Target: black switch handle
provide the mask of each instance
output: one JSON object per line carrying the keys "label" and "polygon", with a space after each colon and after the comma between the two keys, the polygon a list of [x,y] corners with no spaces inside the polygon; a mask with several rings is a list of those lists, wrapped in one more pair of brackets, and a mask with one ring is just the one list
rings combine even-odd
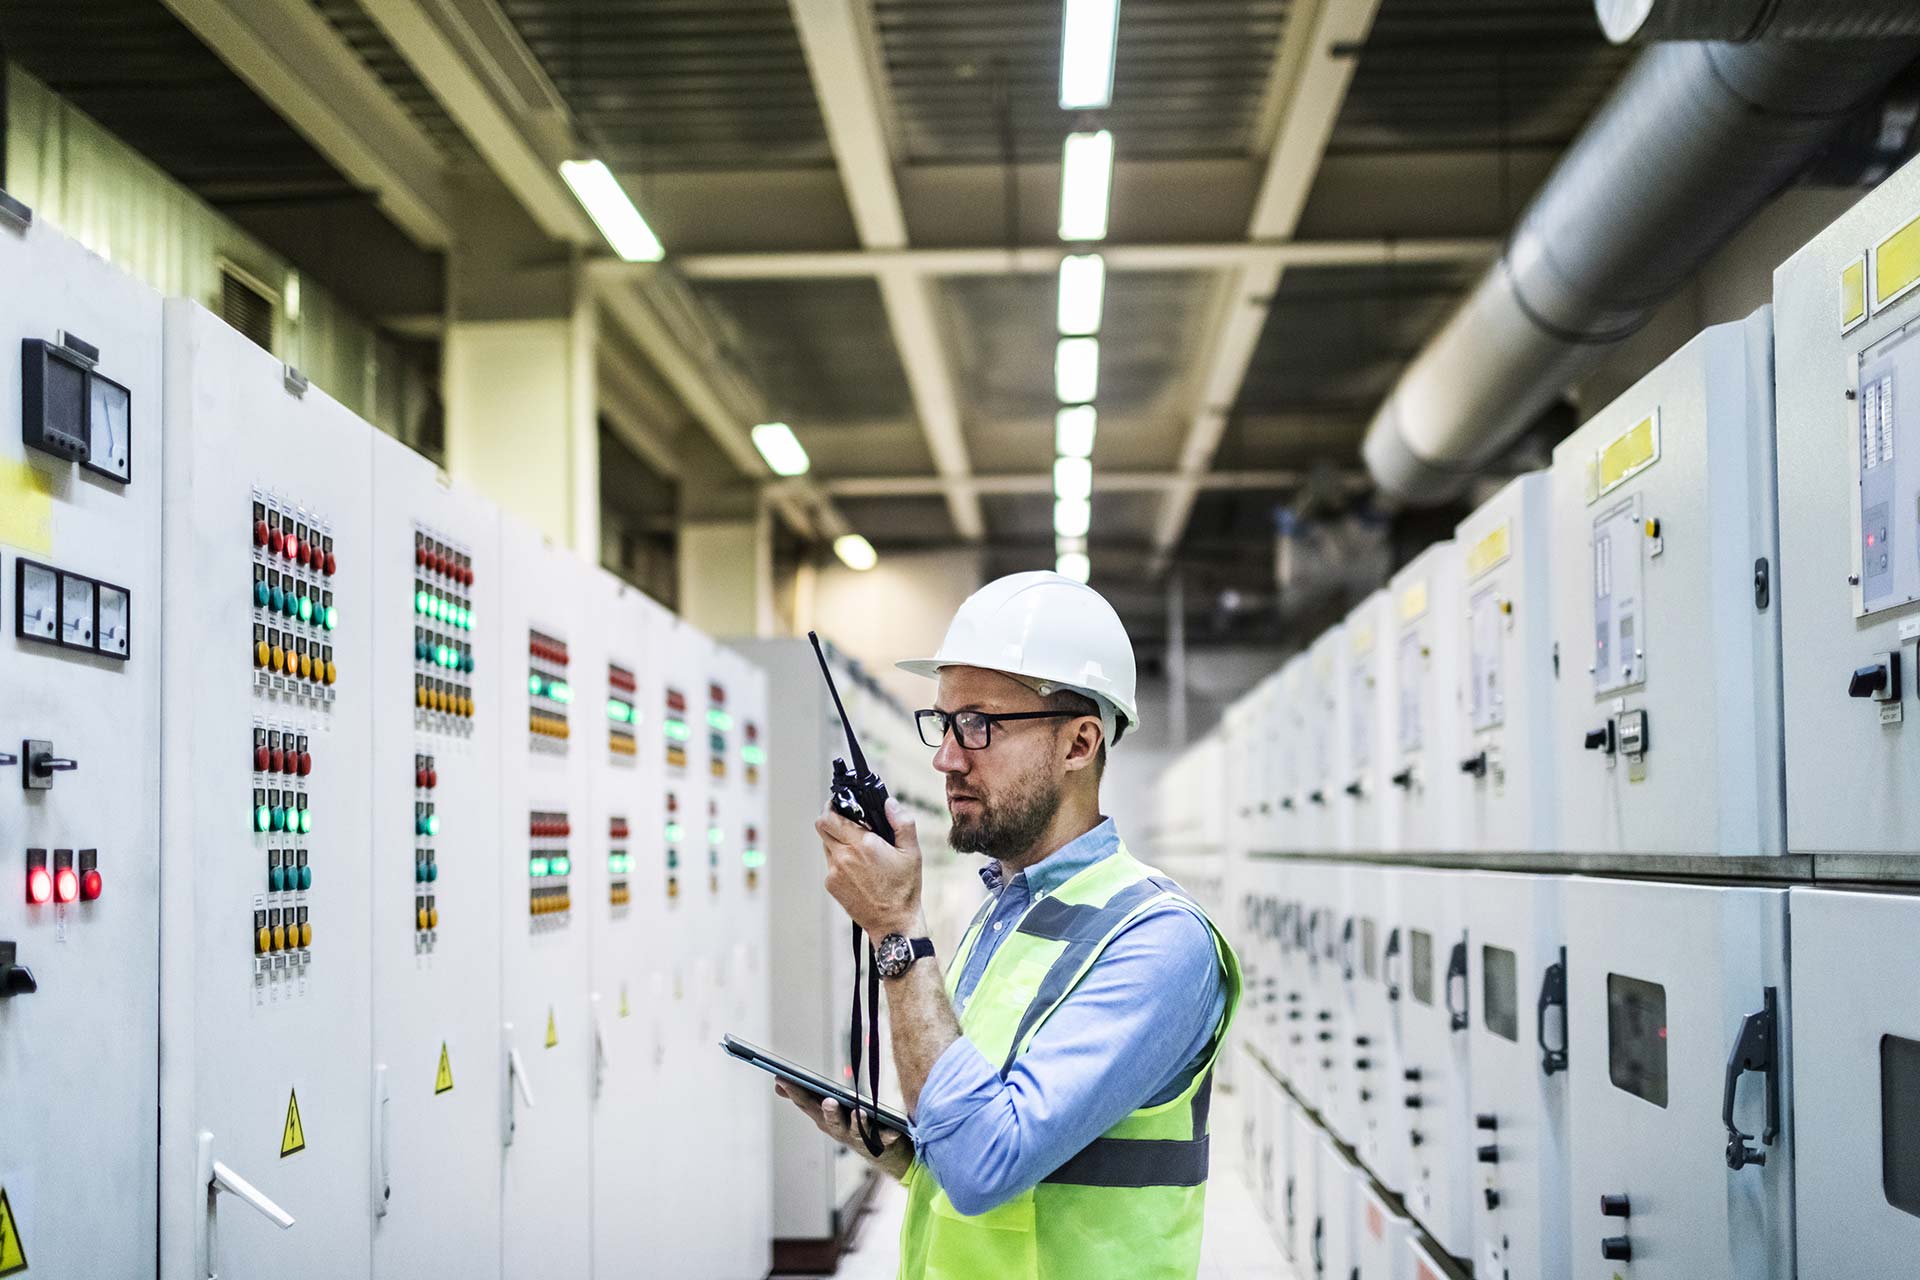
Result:
{"label": "black switch handle", "polygon": [[1461,772],[1477,778],[1484,777],[1488,770],[1488,757],[1486,751],[1482,751],[1461,761],[1460,766]]}
{"label": "black switch handle", "polygon": [[1615,750],[1615,726],[1611,720],[1600,728],[1587,731],[1584,736],[1584,748],[1590,750],[1600,750],[1607,754],[1613,754]]}
{"label": "black switch handle", "polygon": [[52,756],[51,754],[41,754],[34,757],[31,770],[37,775],[44,776],[57,772],[78,770],[77,760]]}
{"label": "black switch handle", "polygon": [[1478,1148],[1476,1152],[1476,1158],[1479,1163],[1488,1164],[1498,1164],[1498,1150],[1496,1145],[1486,1145]]}
{"label": "black switch handle", "polygon": [[1477,1129],[1484,1131],[1496,1131],[1498,1126],[1497,1117],[1491,1113],[1482,1113],[1475,1116],[1475,1125]]}
{"label": "black switch handle", "polygon": [[1393,785],[1404,790],[1411,788],[1413,776],[1412,768],[1408,767],[1392,775],[1390,780]]}
{"label": "black switch handle", "polygon": [[1363,785],[1360,780],[1356,780],[1347,784],[1343,789],[1346,795],[1357,798],[1363,795]]}
{"label": "black switch handle", "polygon": [[1853,672],[1848,685],[1848,693],[1851,698],[1870,698],[1882,692],[1886,687],[1889,672],[1884,664],[1872,664],[1857,669]]}

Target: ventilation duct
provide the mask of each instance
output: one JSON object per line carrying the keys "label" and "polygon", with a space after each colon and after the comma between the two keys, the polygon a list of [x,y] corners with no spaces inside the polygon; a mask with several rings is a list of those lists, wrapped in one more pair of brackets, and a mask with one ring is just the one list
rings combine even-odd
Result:
{"label": "ventilation duct", "polygon": [[1911,0],[1594,0],[1602,31],[1616,44],[1631,40],[1744,41],[1759,39],[1862,39],[1920,35],[1920,7]]}
{"label": "ventilation duct", "polygon": [[1610,347],[1635,332],[1739,227],[1806,166],[1835,132],[1913,59],[1920,42],[1669,43],[1644,52],[1566,154],[1516,226],[1505,253],[1403,375],[1369,426],[1362,452],[1375,482],[1393,500],[1424,506],[1451,500]]}

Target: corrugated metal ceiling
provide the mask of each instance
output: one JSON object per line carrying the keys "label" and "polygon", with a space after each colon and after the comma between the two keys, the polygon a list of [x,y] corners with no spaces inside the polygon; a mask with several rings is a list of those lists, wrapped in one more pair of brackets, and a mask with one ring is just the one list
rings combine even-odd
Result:
{"label": "corrugated metal ceiling", "polygon": [[[904,161],[1004,161],[1009,125],[1015,154],[1024,161],[1055,161],[1063,137],[1080,117],[1057,109],[1061,38],[1060,0],[989,0],[970,4],[945,0],[873,0],[874,25],[890,80]],[[1117,152],[1124,157],[1246,155],[1256,148],[1261,104],[1289,8],[1288,0],[1127,0],[1121,9],[1113,106],[1094,118],[1115,132]]]}
{"label": "corrugated metal ceiling", "polygon": [[376,23],[365,13],[358,0],[311,0],[312,4],[378,78],[389,93],[452,161],[465,163],[477,156],[468,138],[421,81],[405,58],[392,46]]}

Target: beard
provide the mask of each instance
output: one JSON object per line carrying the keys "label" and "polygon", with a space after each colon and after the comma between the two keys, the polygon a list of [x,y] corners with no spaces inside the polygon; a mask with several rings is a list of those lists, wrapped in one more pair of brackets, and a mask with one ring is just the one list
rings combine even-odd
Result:
{"label": "beard", "polygon": [[952,817],[948,841],[955,850],[980,854],[999,860],[1017,858],[1031,849],[1052,823],[1061,802],[1061,790],[1042,777],[1029,776],[1001,796],[978,795],[979,814],[969,817]]}

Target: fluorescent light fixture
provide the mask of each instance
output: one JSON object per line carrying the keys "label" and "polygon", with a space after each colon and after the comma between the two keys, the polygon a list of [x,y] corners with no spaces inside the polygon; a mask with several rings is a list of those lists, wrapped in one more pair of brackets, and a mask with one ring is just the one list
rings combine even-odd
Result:
{"label": "fluorescent light fixture", "polygon": [[1065,0],[1063,21],[1062,66],[1059,106],[1064,110],[1095,110],[1107,108],[1111,104],[1119,0]]}
{"label": "fluorescent light fixture", "polygon": [[664,249],[611,171],[601,160],[566,160],[559,165],[562,177],[619,257],[628,262],[658,262],[664,255]]}
{"label": "fluorescent light fixture", "polygon": [[1089,458],[1095,439],[1097,424],[1097,410],[1092,404],[1080,404],[1060,408],[1056,414],[1056,453],[1062,457]]}
{"label": "fluorescent light fixture", "polygon": [[1069,133],[1064,144],[1059,235],[1062,241],[1099,241],[1106,237],[1113,162],[1113,139],[1110,131]]}
{"label": "fluorescent light fixture", "polygon": [[811,466],[809,456],[788,425],[783,422],[772,422],[753,426],[751,433],[753,443],[772,471],[779,476],[788,477],[806,474]]}
{"label": "fluorescent light fixture", "polygon": [[1088,550],[1088,543],[1085,537],[1066,538],[1056,537],[1056,555],[1076,552],[1085,554]]}
{"label": "fluorescent light fixture", "polygon": [[1087,554],[1080,552],[1070,552],[1057,555],[1056,570],[1059,574],[1082,584],[1087,583],[1090,577],[1090,560]]}
{"label": "fluorescent light fixture", "polygon": [[1054,464],[1054,491],[1056,499],[1089,499],[1091,495],[1092,479],[1091,463],[1086,458],[1059,457]]}
{"label": "fluorescent light fixture", "polygon": [[1054,527],[1056,535],[1063,538],[1083,538],[1088,534],[1090,527],[1090,501],[1085,498],[1056,500],[1054,510]]}
{"label": "fluorescent light fixture", "polygon": [[1058,281],[1057,326],[1061,335],[1090,335],[1098,333],[1101,323],[1104,293],[1104,260],[1099,254],[1068,255],[1061,260]]}
{"label": "fluorescent light fixture", "polygon": [[857,534],[848,534],[835,538],[833,545],[836,555],[848,568],[862,572],[872,569],[877,563],[877,554],[866,538]]}
{"label": "fluorescent light fixture", "polygon": [[1095,399],[1098,387],[1099,339],[1091,337],[1060,338],[1057,345],[1055,374],[1057,399],[1065,405],[1084,404]]}

